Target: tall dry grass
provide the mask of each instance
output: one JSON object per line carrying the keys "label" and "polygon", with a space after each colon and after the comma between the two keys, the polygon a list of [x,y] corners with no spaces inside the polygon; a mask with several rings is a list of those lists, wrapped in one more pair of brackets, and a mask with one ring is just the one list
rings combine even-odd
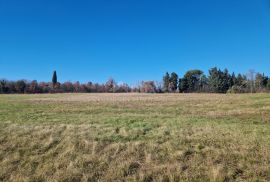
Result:
{"label": "tall dry grass", "polygon": [[0,181],[270,181],[270,94],[264,94],[222,95],[216,94],[57,94],[53,95],[0,95]]}

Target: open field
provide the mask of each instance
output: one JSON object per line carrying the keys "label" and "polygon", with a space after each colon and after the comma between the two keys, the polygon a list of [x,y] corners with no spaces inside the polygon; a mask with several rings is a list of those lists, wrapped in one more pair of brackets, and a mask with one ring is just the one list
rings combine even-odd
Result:
{"label": "open field", "polygon": [[79,94],[56,94],[54,95],[0,95],[0,181],[144,181],[148,182],[153,181],[270,181],[270,94],[219,95],[215,94]]}

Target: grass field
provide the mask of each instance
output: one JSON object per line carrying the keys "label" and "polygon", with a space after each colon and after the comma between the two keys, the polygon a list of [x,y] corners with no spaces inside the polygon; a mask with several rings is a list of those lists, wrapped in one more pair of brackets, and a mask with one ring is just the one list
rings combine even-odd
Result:
{"label": "grass field", "polygon": [[231,95],[204,94],[68,94],[56,94],[52,95],[0,95],[0,181],[147,181],[270,181],[270,94],[253,94]]}

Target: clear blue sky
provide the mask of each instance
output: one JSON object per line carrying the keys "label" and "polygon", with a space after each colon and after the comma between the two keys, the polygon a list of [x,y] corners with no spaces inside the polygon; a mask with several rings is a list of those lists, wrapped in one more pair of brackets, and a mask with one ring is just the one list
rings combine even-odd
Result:
{"label": "clear blue sky", "polygon": [[30,80],[35,79],[39,81],[50,81],[53,70],[57,70],[60,81],[70,80],[84,82],[88,81],[103,82],[112,76],[115,80],[134,84],[141,80],[161,80],[163,74],[167,71],[174,71],[181,75],[189,69],[198,68],[208,73],[207,69],[216,66],[222,68],[226,67],[231,71],[246,73],[251,68],[264,73],[270,76],[270,0],[264,0],[60,0],[0,0],[0,78],[6,78],[12,80],[24,78]]}

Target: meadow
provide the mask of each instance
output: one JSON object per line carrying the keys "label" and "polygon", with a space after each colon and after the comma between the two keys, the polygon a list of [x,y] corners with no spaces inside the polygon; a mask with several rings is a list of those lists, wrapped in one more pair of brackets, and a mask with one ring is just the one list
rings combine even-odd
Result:
{"label": "meadow", "polygon": [[143,181],[147,182],[156,181],[270,181],[270,94],[49,94],[37,95],[0,95],[0,181]]}

